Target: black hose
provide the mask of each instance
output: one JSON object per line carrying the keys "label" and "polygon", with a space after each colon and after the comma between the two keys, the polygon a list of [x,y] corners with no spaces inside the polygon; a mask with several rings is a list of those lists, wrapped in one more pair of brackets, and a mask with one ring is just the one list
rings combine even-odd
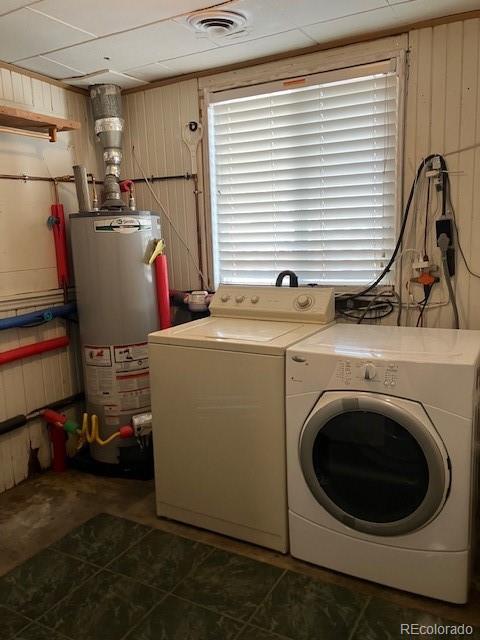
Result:
{"label": "black hose", "polygon": [[[41,407],[33,411],[26,415],[22,414],[17,415],[0,422],[0,436],[15,430],[23,426],[40,415],[41,411],[47,407]],[[80,392],[49,404],[48,408],[53,409],[59,409],[84,400],[85,396],[83,392]]]}
{"label": "black hose", "polygon": [[411,188],[405,209],[399,234],[395,247],[389,262],[375,281],[362,291],[354,294],[341,295],[337,297],[342,300],[351,300],[363,296],[368,293],[378,285],[389,272],[396,259],[399,250],[401,246],[407,223],[416,185],[425,167],[430,161],[436,157],[440,157],[439,154],[431,154],[423,159],[418,167],[415,178],[412,184]]}
{"label": "black hose", "polygon": [[275,286],[280,288],[283,284],[283,280],[288,276],[289,280],[289,287],[298,287],[298,276],[294,271],[286,270],[279,273],[276,280]]}
{"label": "black hose", "polygon": [[5,420],[0,423],[0,435],[3,435],[12,431],[20,427],[25,425],[27,422],[27,417],[24,415],[18,415]]}

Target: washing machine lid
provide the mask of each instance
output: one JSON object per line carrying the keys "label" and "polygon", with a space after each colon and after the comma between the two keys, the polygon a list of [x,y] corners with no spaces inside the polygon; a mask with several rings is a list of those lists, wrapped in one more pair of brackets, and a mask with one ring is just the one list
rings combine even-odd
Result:
{"label": "washing machine lid", "polygon": [[162,331],[149,334],[149,344],[164,344],[184,346],[191,346],[257,353],[267,353],[275,355],[283,355],[287,347],[322,329],[323,325],[268,321],[234,318],[210,317],[181,325]]}
{"label": "washing machine lid", "polygon": [[376,325],[336,324],[325,331],[312,336],[295,346],[295,352],[314,354],[333,354],[341,356],[358,357],[373,359],[391,359],[416,362],[440,362],[471,365],[475,364],[480,355],[480,331],[420,328]]}

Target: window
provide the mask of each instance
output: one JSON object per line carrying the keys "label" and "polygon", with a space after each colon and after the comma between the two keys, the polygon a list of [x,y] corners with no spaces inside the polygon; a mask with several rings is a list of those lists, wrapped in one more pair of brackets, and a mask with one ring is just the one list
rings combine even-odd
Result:
{"label": "window", "polygon": [[294,80],[211,94],[209,102],[209,150],[215,284],[273,284],[279,271],[290,269],[296,272],[302,284],[313,282],[328,285],[361,285],[370,283],[381,273],[393,250],[395,242],[397,199],[398,78],[393,60]]}

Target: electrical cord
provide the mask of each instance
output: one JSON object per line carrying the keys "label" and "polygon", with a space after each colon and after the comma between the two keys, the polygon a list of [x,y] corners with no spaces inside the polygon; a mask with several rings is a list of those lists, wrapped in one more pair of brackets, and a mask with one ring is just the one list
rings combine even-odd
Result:
{"label": "electrical cord", "polygon": [[451,198],[451,190],[450,179],[448,173],[446,175],[446,179],[447,201],[452,215],[453,223],[455,231],[456,238],[456,242],[461,256],[468,273],[473,277],[480,279],[480,273],[475,272],[471,267],[468,262],[466,258],[460,238],[456,216],[456,215]]}
{"label": "electrical cord", "polygon": [[420,312],[417,320],[416,327],[423,326],[423,316],[429,300],[430,298],[431,292],[433,288],[433,285],[424,285],[424,300],[419,303],[420,307]]}
{"label": "electrical cord", "polygon": [[[389,316],[394,310],[393,304],[388,299],[379,303],[378,301],[372,305],[370,303],[365,307],[361,307],[354,309],[347,310],[337,309],[335,313],[353,321],[358,321],[361,316],[366,310],[369,305],[371,307],[366,314],[374,314],[372,315],[366,315],[361,319],[376,320]],[[387,309],[384,313],[380,313],[383,309]]]}
{"label": "electrical cord", "polygon": [[458,309],[449,271],[447,256],[447,251],[450,243],[450,239],[446,234],[442,233],[438,239],[438,245],[441,251],[443,270],[448,291],[450,301],[452,305],[454,316],[455,328],[459,329],[459,316]]}
{"label": "electrical cord", "polygon": [[[371,310],[381,297],[388,296],[395,296],[397,299],[397,303],[399,303],[399,296],[398,293],[384,292],[380,292],[378,295],[374,296],[370,302],[359,317],[356,324],[361,324],[368,315],[369,311]],[[391,305],[392,309],[388,315],[393,311],[393,306],[391,301],[384,301]],[[401,305],[399,304],[399,310],[401,315]],[[399,319],[397,315],[397,323],[399,323]]]}
{"label": "electrical cord", "polygon": [[387,264],[379,276],[368,286],[363,290],[354,294],[345,294],[338,297],[344,300],[349,300],[361,297],[368,293],[378,285],[390,271],[395,261],[403,240],[411,206],[417,184],[426,165],[433,159],[440,156],[437,154],[431,154],[422,160],[417,169],[416,175],[411,187],[409,195],[404,212],[398,238],[392,254]]}
{"label": "electrical cord", "polygon": [[426,207],[425,212],[424,238],[424,257],[428,256],[427,255],[427,241],[428,233],[429,211],[430,206],[431,188],[431,182],[429,178],[428,182],[427,191]]}
{"label": "electrical cord", "polygon": [[472,270],[465,256],[460,240],[458,228],[455,213],[452,208],[452,214],[455,232],[456,236],[456,240],[459,251],[468,273],[473,277],[480,278],[480,274]]}
{"label": "electrical cord", "polygon": [[421,325],[421,323],[423,319],[424,312],[426,308],[428,302],[428,298],[425,298],[423,302],[422,304],[421,302],[421,309],[417,320],[416,327],[422,326]]}
{"label": "electrical cord", "polygon": [[186,250],[187,254],[200,278],[204,287],[208,289],[208,280],[198,265],[187,243],[177,228],[175,224],[156,194],[141,165],[136,154],[134,146],[132,144],[132,155],[153,198],[160,208],[166,219],[179,240]]}

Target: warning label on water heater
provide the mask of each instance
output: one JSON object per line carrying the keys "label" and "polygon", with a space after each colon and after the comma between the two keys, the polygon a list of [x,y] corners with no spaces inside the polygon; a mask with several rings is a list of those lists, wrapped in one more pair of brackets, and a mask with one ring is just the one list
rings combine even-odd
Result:
{"label": "warning label on water heater", "polygon": [[107,415],[115,416],[122,412],[133,411],[150,407],[150,392],[147,343],[139,343],[123,345],[85,345],[84,350],[84,356],[86,376],[86,388],[89,401],[103,406]]}
{"label": "warning label on water heater", "polygon": [[125,234],[128,234],[144,230],[151,230],[151,221],[147,218],[125,217],[118,217],[109,219],[95,220],[93,224],[94,226],[94,231],[98,233],[108,233],[113,232]]}

